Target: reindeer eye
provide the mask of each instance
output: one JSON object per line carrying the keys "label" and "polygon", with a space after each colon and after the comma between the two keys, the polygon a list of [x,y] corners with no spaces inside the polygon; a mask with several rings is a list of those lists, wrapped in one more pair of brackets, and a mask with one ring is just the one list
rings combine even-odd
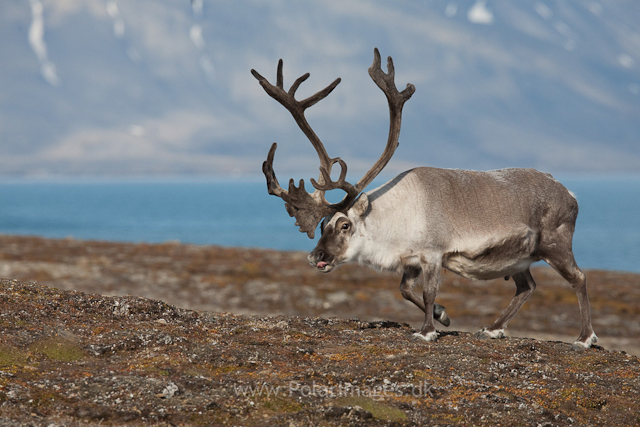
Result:
{"label": "reindeer eye", "polygon": [[350,228],[350,224],[348,223],[343,223],[341,227],[342,230],[348,230]]}

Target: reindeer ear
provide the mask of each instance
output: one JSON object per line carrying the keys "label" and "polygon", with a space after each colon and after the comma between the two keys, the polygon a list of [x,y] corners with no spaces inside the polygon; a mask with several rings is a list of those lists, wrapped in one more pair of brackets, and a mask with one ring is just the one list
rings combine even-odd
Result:
{"label": "reindeer ear", "polygon": [[350,209],[356,216],[363,216],[368,210],[370,206],[369,200],[366,194],[362,193],[354,203]]}

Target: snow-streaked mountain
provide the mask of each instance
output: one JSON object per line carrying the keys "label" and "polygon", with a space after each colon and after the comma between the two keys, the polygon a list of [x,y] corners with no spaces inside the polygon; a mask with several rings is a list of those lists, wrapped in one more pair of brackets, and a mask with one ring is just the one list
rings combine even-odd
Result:
{"label": "snow-streaked mountain", "polygon": [[387,173],[418,165],[479,169],[513,166],[532,167],[553,172],[640,172],[640,2],[633,0],[550,0],[528,1],[493,0],[371,1],[343,0],[310,1],[104,0],[7,0],[0,3],[0,175],[258,174],[271,142],[279,142],[275,168],[280,178],[317,176],[315,153],[286,110],[267,96],[249,71],[252,67],[274,82],[278,58],[283,58],[286,86],[307,71],[312,75],[297,93],[306,97],[341,76],[342,82],[330,96],[307,111],[308,119],[332,156],[340,156],[348,162],[352,177],[367,168],[382,153],[388,130],[388,113],[385,97],[366,74],[375,48],[394,58],[398,88],[411,81],[418,89],[404,109],[401,143]]}

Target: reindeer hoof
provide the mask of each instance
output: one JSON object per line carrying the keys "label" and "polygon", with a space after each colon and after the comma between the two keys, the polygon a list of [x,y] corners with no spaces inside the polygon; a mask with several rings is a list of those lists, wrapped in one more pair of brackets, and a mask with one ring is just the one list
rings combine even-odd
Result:
{"label": "reindeer hoof", "polygon": [[419,340],[429,342],[434,342],[437,340],[438,334],[437,336],[437,331],[432,331],[434,332],[430,332],[425,335],[422,334],[418,332],[414,333],[412,337],[413,340]]}
{"label": "reindeer hoof", "polygon": [[581,351],[589,348],[595,343],[598,341],[598,337],[593,332],[588,338],[582,341],[580,340],[575,341],[572,346],[572,349],[577,351]]}
{"label": "reindeer hoof", "polygon": [[506,337],[505,332],[504,334],[504,329],[490,330],[484,328],[475,334],[475,338],[482,339],[501,339]]}
{"label": "reindeer hoof", "polygon": [[438,322],[447,327],[450,326],[450,322],[451,322],[450,318],[445,309],[445,307],[436,305],[436,307],[434,307],[434,317]]}

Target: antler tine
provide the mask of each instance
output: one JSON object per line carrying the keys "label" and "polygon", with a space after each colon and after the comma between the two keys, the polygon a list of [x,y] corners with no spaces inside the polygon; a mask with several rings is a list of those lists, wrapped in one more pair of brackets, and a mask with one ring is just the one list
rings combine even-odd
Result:
{"label": "antler tine", "polygon": [[291,87],[288,93],[292,97],[294,97],[296,92],[300,85],[310,77],[310,73],[305,73],[305,74],[299,77],[294,83]]}
{"label": "antler tine", "polygon": [[387,64],[388,72],[386,73],[382,70],[381,63],[381,57],[378,49],[374,48],[374,60],[372,65],[368,70],[369,73],[372,79],[380,88],[385,94],[389,100],[396,107],[402,108],[403,104],[412,96],[415,91],[415,85],[408,83],[406,87],[402,92],[398,92],[395,83],[395,69],[392,58],[389,56],[387,59]]}
{"label": "antler tine", "polygon": [[263,164],[262,169],[267,181],[267,185],[268,193],[282,198],[282,197],[286,195],[286,191],[281,187],[275,175],[273,168],[273,163],[275,152],[277,148],[277,143],[273,143],[268,154],[267,159]]}
{"label": "antler tine", "polygon": [[299,102],[304,109],[308,108],[314,105],[318,102],[323,99],[330,94],[341,81],[341,78],[337,78],[329,85],[322,90],[311,96]]}
{"label": "antler tine", "polygon": [[341,172],[337,181],[333,181],[330,176],[330,172],[325,168],[321,166],[320,169],[321,174],[325,183],[321,184],[317,183],[312,177],[310,180],[315,189],[325,192],[334,189],[341,189],[347,193],[346,198],[351,198],[355,199],[359,192],[357,190],[354,186],[346,181],[347,167],[346,163],[340,158],[335,158],[331,160],[332,164],[339,163],[341,168]]}
{"label": "antler tine", "polygon": [[346,164],[341,158],[332,159],[332,164],[339,163],[341,167],[341,173],[338,181],[331,180],[330,173],[325,167],[321,166],[320,169],[321,176],[323,177],[324,184],[318,184],[312,177],[310,180],[313,186],[318,190],[323,191],[327,191],[339,188],[345,183],[347,168]]}
{"label": "antler tine", "polygon": [[283,89],[284,84],[283,73],[283,60],[279,59],[277,70],[277,87],[281,89]]}
{"label": "antler tine", "polygon": [[355,186],[358,191],[362,191],[379,174],[389,161],[397,148],[401,126],[402,109],[405,102],[412,96],[415,91],[415,86],[409,83],[403,91],[399,92],[395,84],[395,69],[393,63],[392,58],[388,56],[387,63],[388,72],[386,73],[382,70],[379,50],[375,47],[373,64],[368,70],[372,79],[376,84],[385,94],[388,100],[390,117],[390,126],[387,144],[381,156],[368,172],[357,182]]}

